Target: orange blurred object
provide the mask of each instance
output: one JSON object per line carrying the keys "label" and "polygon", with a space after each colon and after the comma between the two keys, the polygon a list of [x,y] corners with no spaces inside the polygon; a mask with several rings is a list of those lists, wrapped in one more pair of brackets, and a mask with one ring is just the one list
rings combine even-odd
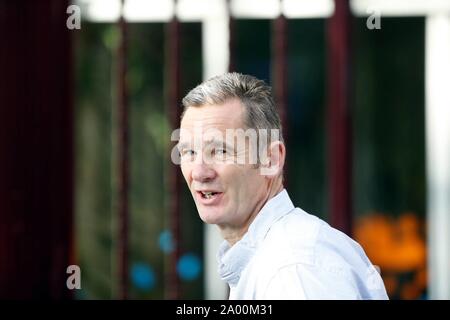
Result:
{"label": "orange blurred object", "polygon": [[[414,213],[406,212],[397,219],[390,218],[384,214],[376,213],[361,217],[357,222],[354,234],[355,238],[365,250],[372,263],[379,266],[382,272],[387,290],[390,295],[399,291],[400,298],[411,299],[418,298],[420,294],[426,287],[426,247],[423,232],[423,224]],[[414,274],[412,281],[405,283],[400,289],[397,285],[397,281],[392,280],[392,274],[406,274],[408,273]]]}

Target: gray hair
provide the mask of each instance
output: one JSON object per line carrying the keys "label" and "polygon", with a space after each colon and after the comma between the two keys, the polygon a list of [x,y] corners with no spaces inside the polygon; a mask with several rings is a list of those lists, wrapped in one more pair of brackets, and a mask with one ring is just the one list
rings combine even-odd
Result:
{"label": "gray hair", "polygon": [[183,118],[185,110],[190,107],[198,107],[206,105],[216,104],[220,105],[232,99],[239,99],[246,110],[244,123],[248,128],[252,128],[257,130],[262,129],[270,130],[275,129],[279,130],[279,140],[283,141],[281,121],[276,109],[270,86],[267,85],[264,81],[250,75],[245,75],[234,72],[232,73],[226,73],[222,75],[216,76],[200,84],[189,92],[182,100],[184,110],[181,118]]}

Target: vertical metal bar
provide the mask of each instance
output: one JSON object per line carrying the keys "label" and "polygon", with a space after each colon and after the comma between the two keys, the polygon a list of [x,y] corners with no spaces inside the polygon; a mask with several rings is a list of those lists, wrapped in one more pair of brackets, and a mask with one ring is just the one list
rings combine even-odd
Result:
{"label": "vertical metal bar", "polygon": [[[288,43],[287,39],[288,33],[288,23],[286,17],[281,13],[276,19],[272,21],[272,78],[275,102],[279,113],[285,139],[285,143],[287,143],[288,126],[287,113],[287,76],[288,78],[287,69],[287,47]],[[287,165],[284,171],[284,183],[287,184]]]}
{"label": "vertical metal bar", "polygon": [[[204,19],[202,25],[202,49],[203,55],[202,59],[203,67],[203,80],[206,80],[214,76],[235,70],[232,54],[234,44],[233,35],[229,35],[231,26],[233,30],[235,19],[230,26],[229,20],[230,10],[230,1],[222,0],[224,4],[218,6],[215,14]],[[216,252],[223,239],[215,226],[211,225],[205,225],[204,230],[204,287],[206,299],[212,299],[219,300],[228,297],[227,291],[228,285],[221,280],[217,272]]]}
{"label": "vertical metal bar", "polygon": [[128,103],[127,70],[127,25],[123,14],[124,0],[122,0],[122,6],[121,15],[119,20],[120,40],[118,51],[118,145],[118,169],[119,173],[118,182],[118,198],[119,232],[118,250],[119,266],[119,295],[120,299],[128,299],[128,235],[129,213],[128,203],[129,193],[129,140]]}
{"label": "vertical metal bar", "polygon": [[[180,24],[175,12],[172,19],[167,25],[166,34],[166,59],[167,63],[166,68],[167,102],[166,109],[172,130],[178,127],[181,114],[180,98]],[[174,249],[170,257],[169,264],[169,270],[167,278],[167,288],[166,295],[168,299],[180,299],[180,285],[179,278],[177,274],[177,263],[179,259],[181,251],[180,230],[180,190],[181,176],[179,168],[170,161],[168,176],[168,184],[170,201],[169,202],[169,207],[170,227],[172,234],[174,245]],[[175,147],[173,142],[171,147]]]}
{"label": "vertical metal bar", "polygon": [[351,151],[351,118],[349,101],[350,67],[350,19],[351,15],[348,0],[335,0],[335,14],[329,19],[327,27],[328,57],[328,108],[327,113],[328,119],[328,161],[331,217],[331,224],[335,227],[348,234],[351,232],[352,209],[351,200],[351,166],[352,162]]}
{"label": "vertical metal bar", "polygon": [[426,90],[426,152],[427,174],[427,221],[429,288],[429,299],[450,299],[450,157],[450,128],[449,124],[450,114],[450,92],[447,87],[450,82],[450,14],[442,12],[428,15],[425,20],[426,40],[425,52]]}
{"label": "vertical metal bar", "polygon": [[228,72],[232,72],[236,70],[235,59],[235,45],[236,47],[235,41],[236,19],[232,16],[231,11],[231,0],[227,0],[227,6],[226,6],[228,18],[229,39],[228,43],[229,49],[229,57]]}
{"label": "vertical metal bar", "polygon": [[[235,57],[235,50],[236,44],[235,40],[236,26],[236,20],[233,16],[231,10],[231,0],[227,0],[226,7],[227,12],[226,13],[228,17],[228,50],[229,54],[228,61],[228,72],[232,72],[236,70]],[[230,291],[230,289],[228,285],[226,285],[226,297],[229,297]]]}

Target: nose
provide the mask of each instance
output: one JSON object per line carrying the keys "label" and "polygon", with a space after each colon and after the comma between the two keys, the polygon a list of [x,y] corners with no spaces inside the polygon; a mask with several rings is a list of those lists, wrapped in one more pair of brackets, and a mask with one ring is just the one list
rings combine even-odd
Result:
{"label": "nose", "polygon": [[211,181],[215,179],[217,175],[217,173],[212,166],[206,163],[201,159],[196,159],[198,160],[194,162],[192,170],[192,178],[194,181],[201,182],[207,182]]}

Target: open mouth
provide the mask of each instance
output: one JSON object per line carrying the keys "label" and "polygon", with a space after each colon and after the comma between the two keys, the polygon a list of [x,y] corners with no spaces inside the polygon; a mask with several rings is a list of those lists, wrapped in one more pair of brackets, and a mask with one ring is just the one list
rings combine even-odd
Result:
{"label": "open mouth", "polygon": [[199,192],[202,198],[205,199],[211,199],[217,195],[219,194],[219,192],[207,191],[201,191]]}
{"label": "open mouth", "polygon": [[216,205],[220,203],[223,196],[223,192],[213,191],[196,191],[196,198],[198,202],[204,205]]}

